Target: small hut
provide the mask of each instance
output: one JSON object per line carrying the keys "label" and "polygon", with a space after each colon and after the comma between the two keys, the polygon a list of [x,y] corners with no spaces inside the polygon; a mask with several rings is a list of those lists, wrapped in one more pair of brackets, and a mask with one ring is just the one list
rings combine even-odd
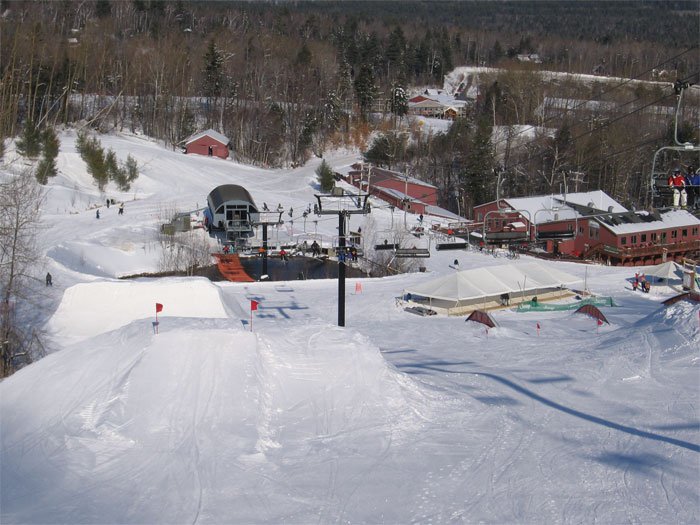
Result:
{"label": "small hut", "polygon": [[230,140],[224,135],[212,129],[208,129],[192,136],[185,141],[185,154],[195,154],[211,156],[215,156],[224,159],[228,158],[229,154],[229,148]]}

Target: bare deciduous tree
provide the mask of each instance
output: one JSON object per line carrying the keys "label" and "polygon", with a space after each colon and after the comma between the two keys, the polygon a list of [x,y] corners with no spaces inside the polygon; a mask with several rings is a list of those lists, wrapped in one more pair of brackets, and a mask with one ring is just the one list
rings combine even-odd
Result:
{"label": "bare deciduous tree", "polygon": [[14,313],[21,303],[31,302],[33,294],[32,289],[38,283],[34,274],[37,265],[38,253],[35,240],[40,218],[40,208],[43,198],[42,189],[28,169],[19,175],[1,174],[0,191],[0,292],[1,296],[0,311],[0,377],[4,377],[16,370],[15,357],[26,352],[25,343],[29,339],[28,334],[23,334],[23,328],[16,322]]}

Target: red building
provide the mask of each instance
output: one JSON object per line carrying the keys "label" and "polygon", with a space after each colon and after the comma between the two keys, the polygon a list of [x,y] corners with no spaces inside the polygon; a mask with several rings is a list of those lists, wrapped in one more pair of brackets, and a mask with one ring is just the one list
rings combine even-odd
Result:
{"label": "red building", "polygon": [[547,252],[589,259],[597,259],[610,264],[630,266],[657,264],[665,260],[680,260],[684,257],[696,257],[700,252],[700,220],[685,210],[673,210],[659,211],[653,213],[628,211],[602,191],[593,192],[506,199],[474,207],[475,219],[481,223],[485,242],[492,244],[528,242],[539,243]]}
{"label": "red building", "polygon": [[349,183],[373,195],[383,194],[396,201],[395,205],[403,209],[401,203],[403,199],[419,201],[429,206],[437,206],[438,188],[433,185],[402,173],[396,172],[373,166],[356,163],[352,167],[345,179]]}
{"label": "red building", "polygon": [[197,154],[211,156],[215,156],[224,159],[228,158],[229,154],[229,145],[230,141],[226,136],[211,129],[195,134],[185,141],[185,154]]}

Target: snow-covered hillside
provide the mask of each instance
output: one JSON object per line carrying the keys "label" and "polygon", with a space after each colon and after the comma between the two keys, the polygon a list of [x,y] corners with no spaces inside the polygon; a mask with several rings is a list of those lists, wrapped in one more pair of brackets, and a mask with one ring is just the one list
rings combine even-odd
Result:
{"label": "snow-covered hillside", "polygon": [[[502,264],[506,261],[476,251],[432,252],[425,271],[379,279],[347,279],[346,328],[337,327],[337,281],[329,280],[213,284],[202,277],[118,280],[120,276],[157,271],[160,247],[154,236],[166,210],[198,210],[213,187],[227,182],[244,186],[258,203],[293,208],[293,224],[285,224],[284,236],[318,232],[329,244],[337,233],[335,216],[299,218],[317,190],[314,171],[321,159],[295,170],[269,171],[212,158],[181,155],[138,136],[100,136],[122,161],[130,153],[143,173],[130,193],[96,192],[74,147],[74,132],[61,135],[60,175],[49,183],[41,245],[47,257],[37,274],[51,270],[55,286],[35,291],[46,312],[38,321],[53,353],[0,382],[0,522],[5,523],[411,523],[479,522],[496,523],[698,523],[700,519],[700,332],[698,303],[679,302],[667,308],[660,302],[676,292],[660,287],[646,295],[630,290],[631,269],[542,262],[580,277],[592,292],[614,297],[616,307],[603,309],[610,325],[570,312],[493,312],[499,326],[489,330],[462,317],[419,317],[401,310],[394,299],[406,288],[452,271],[455,257],[462,269]],[[351,216],[351,229],[371,233],[404,223],[377,200],[369,217]],[[338,170],[358,159],[353,153],[335,152],[326,158]],[[103,205],[107,196],[126,203],[124,216]],[[153,328],[155,302],[164,304],[157,336]],[[251,317],[250,300],[260,303]]]}

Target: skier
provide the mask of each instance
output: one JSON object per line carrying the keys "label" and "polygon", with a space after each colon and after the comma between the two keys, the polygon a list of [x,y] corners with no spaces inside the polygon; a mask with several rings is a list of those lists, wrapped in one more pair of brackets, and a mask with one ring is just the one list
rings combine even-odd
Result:
{"label": "skier", "polygon": [[100,212],[98,208],[96,211],[96,219],[100,219]]}
{"label": "skier", "polygon": [[46,278],[46,285],[47,287],[52,286],[52,277],[50,273],[48,272],[47,271]]}
{"label": "skier", "polygon": [[118,215],[123,215],[124,209],[124,203],[122,202],[120,202],[119,207]]}

